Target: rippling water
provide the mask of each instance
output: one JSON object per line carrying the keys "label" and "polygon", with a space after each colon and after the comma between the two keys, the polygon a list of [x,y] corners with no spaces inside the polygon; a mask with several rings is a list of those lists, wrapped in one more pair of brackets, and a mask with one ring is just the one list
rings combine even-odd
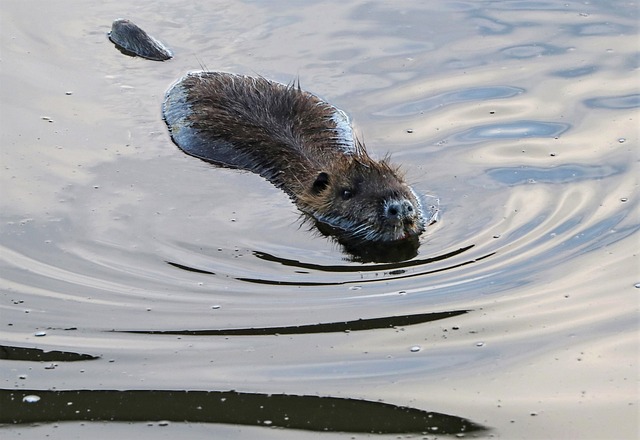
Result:
{"label": "rippling water", "polygon": [[[148,1],[131,3],[104,2],[100,5],[6,3],[1,16],[2,299],[1,312],[2,430],[4,434],[61,438],[135,436],[142,438],[341,438],[457,435],[508,438],[635,438],[638,432],[638,227],[638,121],[640,105],[637,4],[621,2],[438,2],[420,7],[413,2],[367,3],[210,2],[205,5]],[[415,258],[397,263],[358,263],[339,245],[306,226],[288,197],[251,173],[216,168],[183,154],[171,143],[159,111],[165,90],[181,75],[200,66],[288,81],[299,78],[304,87],[348,112],[372,155],[390,154],[425,200],[438,206],[439,220],[427,229]],[[113,18],[128,17],[173,49],[176,58],[162,64],[121,55],[105,37]]]}

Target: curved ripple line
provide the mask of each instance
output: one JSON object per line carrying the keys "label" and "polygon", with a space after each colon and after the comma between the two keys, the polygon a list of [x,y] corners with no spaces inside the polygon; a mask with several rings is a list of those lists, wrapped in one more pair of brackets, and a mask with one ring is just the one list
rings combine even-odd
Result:
{"label": "curved ripple line", "polygon": [[363,319],[340,322],[323,323],[293,326],[289,326],[254,328],[243,328],[196,330],[129,330],[121,331],[115,330],[111,332],[121,333],[176,335],[203,336],[247,336],[293,334],[331,333],[353,331],[359,331],[407,326],[429,322],[466,314],[470,310],[456,310],[454,311],[438,312],[419,314]]}
{"label": "curved ripple line", "polygon": [[98,359],[101,357],[82,353],[60,351],[55,350],[49,351],[45,351],[41,349],[14,346],[0,345],[0,359],[4,360],[19,361],[48,362],[70,362],[92,360]]}
{"label": "curved ripple line", "polygon": [[[486,427],[461,417],[379,402],[358,399],[304,395],[251,393],[232,391],[142,390],[44,390],[26,389],[14,390],[2,389],[0,393],[0,424],[25,424],[68,421],[140,422],[165,420],[182,423],[223,423],[228,424],[287,428],[322,432],[385,433],[389,434],[435,432],[442,434],[459,434],[484,431]],[[38,396],[38,400],[34,402],[27,396]]]}
{"label": "curved ripple line", "polygon": [[[311,286],[331,286],[351,284],[357,282],[358,284],[371,283],[383,281],[387,282],[389,278],[380,279],[380,278],[365,280],[360,279],[356,281],[352,280],[337,282],[305,282],[293,281],[271,280],[267,280],[251,278],[236,278],[237,280],[246,282],[269,285]],[[409,274],[405,274],[405,271],[402,269],[394,270],[387,273],[393,275],[393,279],[402,279],[418,277],[445,271],[464,266],[478,262],[494,255],[497,252],[492,252],[475,259],[429,271],[422,271]]]}

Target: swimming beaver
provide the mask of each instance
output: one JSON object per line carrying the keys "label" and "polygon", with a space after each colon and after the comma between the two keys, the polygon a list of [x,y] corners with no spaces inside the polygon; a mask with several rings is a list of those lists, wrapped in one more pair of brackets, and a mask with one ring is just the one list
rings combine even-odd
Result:
{"label": "swimming beaver", "polygon": [[293,84],[286,85],[265,79],[220,72],[198,72],[187,74],[169,89],[163,105],[163,115],[175,144],[186,153],[215,164],[252,171],[262,176],[289,195],[302,212],[348,239],[381,242],[415,239],[425,228],[425,218],[419,198],[403,180],[396,167],[391,166],[386,159],[375,161],[367,153],[363,144],[355,138],[345,113]]}

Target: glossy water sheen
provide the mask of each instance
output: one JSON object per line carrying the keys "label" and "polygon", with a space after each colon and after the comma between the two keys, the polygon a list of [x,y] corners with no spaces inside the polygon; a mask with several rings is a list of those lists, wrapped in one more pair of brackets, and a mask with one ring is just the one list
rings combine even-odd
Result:
{"label": "glossy water sheen", "polygon": [[[1,436],[64,438],[371,438],[427,438],[465,432],[480,438],[635,438],[638,430],[638,159],[638,93],[637,4],[621,2],[403,2],[142,2],[90,4],[6,2],[0,15],[1,48],[1,287],[0,302]],[[171,142],[159,112],[165,91],[179,76],[202,67],[245,74],[258,74],[286,83],[299,78],[303,87],[347,112],[373,154],[403,164],[410,184],[440,208],[439,221],[426,230],[416,257],[400,263],[363,264],[352,261],[337,244],[300,224],[299,213],[285,195],[254,174],[216,168],[183,154]],[[176,57],[162,64],[121,55],[106,38],[113,18],[127,17],[167,44]]]}

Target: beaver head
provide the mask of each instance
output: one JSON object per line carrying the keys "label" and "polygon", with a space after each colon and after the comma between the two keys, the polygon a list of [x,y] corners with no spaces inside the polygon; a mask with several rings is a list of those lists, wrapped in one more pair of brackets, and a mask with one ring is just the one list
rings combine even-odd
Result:
{"label": "beaver head", "polygon": [[298,202],[303,211],[318,221],[347,234],[352,239],[371,241],[395,241],[417,237],[425,228],[425,221],[421,203],[415,193],[403,180],[397,168],[392,167],[387,160],[375,161],[365,154],[349,155],[337,155],[328,163],[326,168],[318,172]]}

